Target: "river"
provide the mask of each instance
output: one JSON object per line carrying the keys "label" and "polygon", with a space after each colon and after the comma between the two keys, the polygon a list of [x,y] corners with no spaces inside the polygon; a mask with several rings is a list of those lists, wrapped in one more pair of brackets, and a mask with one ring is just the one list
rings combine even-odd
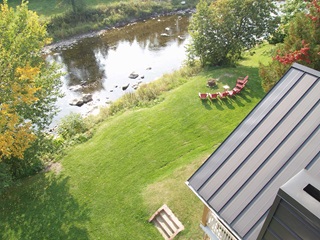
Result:
{"label": "river", "polygon": [[[53,121],[51,127],[57,124],[60,119],[72,112],[79,113],[85,116],[89,114],[98,114],[100,106],[106,106],[120,97],[127,92],[134,91],[142,83],[147,83],[157,79],[166,73],[169,73],[179,69],[186,59],[186,45],[190,39],[188,33],[187,28],[189,23],[190,15],[181,15],[158,17],[146,21],[129,24],[124,27],[101,31],[84,38],[81,38],[54,45],[48,48],[46,57],[47,61],[53,61],[60,64],[62,71],[66,73],[61,79],[64,97],[56,101],[60,111]],[[70,105],[74,99],[79,98],[85,94],[91,94],[93,100],[79,107]],[[134,73],[138,74],[137,79],[129,78],[129,74]]]}

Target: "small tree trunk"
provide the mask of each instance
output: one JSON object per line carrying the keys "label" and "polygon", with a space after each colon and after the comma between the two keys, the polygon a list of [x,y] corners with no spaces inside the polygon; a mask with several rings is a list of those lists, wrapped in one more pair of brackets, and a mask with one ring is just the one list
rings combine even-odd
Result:
{"label": "small tree trunk", "polygon": [[71,3],[73,11],[76,15],[77,12],[77,8],[76,5],[75,0],[71,0]]}

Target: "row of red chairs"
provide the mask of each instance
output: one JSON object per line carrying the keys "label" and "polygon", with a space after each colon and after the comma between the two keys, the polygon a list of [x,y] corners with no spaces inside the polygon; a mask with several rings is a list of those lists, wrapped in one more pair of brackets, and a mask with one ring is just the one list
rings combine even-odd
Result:
{"label": "row of red chairs", "polygon": [[239,77],[237,80],[236,85],[232,90],[227,90],[223,92],[209,93],[199,93],[199,98],[203,100],[208,98],[211,100],[219,98],[222,99],[228,97],[228,96],[231,97],[235,95],[240,93],[241,91],[245,86],[248,81],[248,76],[247,76],[243,78]]}

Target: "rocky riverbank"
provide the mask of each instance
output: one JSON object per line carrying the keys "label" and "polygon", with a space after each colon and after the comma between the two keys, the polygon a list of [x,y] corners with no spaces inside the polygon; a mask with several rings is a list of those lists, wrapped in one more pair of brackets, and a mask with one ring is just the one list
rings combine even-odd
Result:
{"label": "rocky riverbank", "polygon": [[167,13],[160,13],[162,14],[156,13],[151,15],[150,17],[146,18],[132,19],[128,21],[124,21],[116,23],[113,27],[107,27],[103,29],[96,31],[91,31],[87,33],[81,34],[76,35],[71,37],[54,42],[46,46],[43,50],[43,54],[49,53],[54,49],[62,49],[74,44],[80,40],[86,38],[94,37],[105,34],[107,30],[119,28],[129,25],[135,24],[139,22],[147,21],[147,20],[161,17],[165,16],[178,15],[185,15],[190,14],[190,15],[194,13],[196,9],[194,8],[188,8],[188,9],[172,11]]}
{"label": "rocky riverbank", "polygon": [[[168,16],[157,15],[151,19],[129,23],[123,27],[112,29],[108,29],[81,35],[62,41],[51,44],[44,49],[44,52],[47,56],[48,61],[53,61],[59,64],[66,75],[62,77],[63,85],[62,90],[65,95],[62,99],[58,100],[57,105],[61,110],[50,127],[54,127],[58,124],[60,120],[72,112],[86,116],[99,113],[100,107],[104,107],[110,105],[124,94],[138,90],[141,84],[150,82],[157,79],[163,75],[179,69],[185,58],[185,46],[188,36],[187,29],[192,9],[191,10],[172,13]],[[169,36],[162,36],[162,33],[167,33]]]}

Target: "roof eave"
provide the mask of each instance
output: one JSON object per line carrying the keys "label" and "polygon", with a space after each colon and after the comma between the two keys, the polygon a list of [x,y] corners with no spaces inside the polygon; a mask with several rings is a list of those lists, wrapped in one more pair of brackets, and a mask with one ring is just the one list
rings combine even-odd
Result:
{"label": "roof eave", "polygon": [[186,181],[185,183],[193,192],[203,203],[215,216],[230,232],[233,235],[238,239],[240,240],[242,239],[230,226],[208,203],[200,196],[197,192],[189,183],[189,181]]}

